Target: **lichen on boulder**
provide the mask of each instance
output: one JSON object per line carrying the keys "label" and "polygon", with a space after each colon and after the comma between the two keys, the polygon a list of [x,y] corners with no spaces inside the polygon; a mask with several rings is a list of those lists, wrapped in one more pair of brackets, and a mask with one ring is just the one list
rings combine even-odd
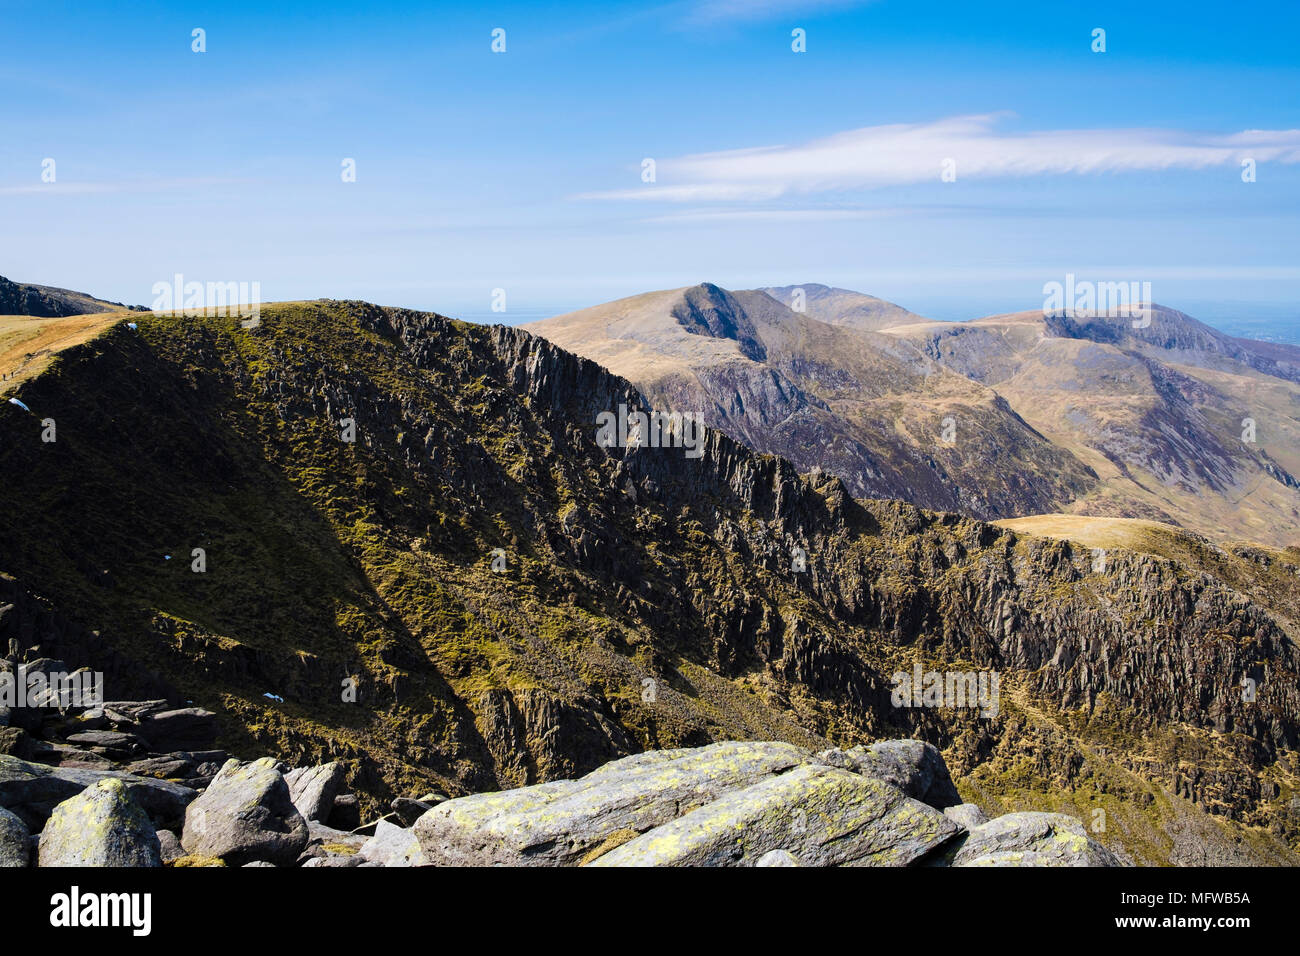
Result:
{"label": "lichen on boulder", "polygon": [[1123,865],[1108,849],[1090,837],[1080,821],[1063,813],[1019,812],[1004,815],[974,828],[951,861],[953,866],[990,866],[1117,867]]}
{"label": "lichen on boulder", "polygon": [[181,842],[188,855],[218,858],[236,867],[257,860],[284,866],[292,865],[308,843],[309,835],[307,824],[292,803],[288,786],[271,758],[263,758],[247,764],[229,760],[206,791],[187,808]]}
{"label": "lichen on boulder", "polygon": [[43,867],[160,867],[162,863],[159,841],[153,826],[145,812],[131,800],[125,785],[119,779],[109,778],[98,782],[56,807],[40,836],[39,847],[39,865]]}

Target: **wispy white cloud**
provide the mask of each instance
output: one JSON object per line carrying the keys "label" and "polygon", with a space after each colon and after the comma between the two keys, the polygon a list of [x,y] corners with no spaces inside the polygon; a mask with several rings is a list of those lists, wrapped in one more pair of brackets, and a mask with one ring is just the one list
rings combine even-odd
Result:
{"label": "wispy white cloud", "polygon": [[939,180],[946,161],[951,161],[958,179],[1188,169],[1237,164],[1248,157],[1259,162],[1300,163],[1300,130],[1248,130],[1226,135],[1162,129],[1100,129],[1000,132],[996,126],[1005,113],[947,118],[936,122],[865,127],[796,145],[767,146],[685,156],[657,162],[657,183],[638,188],[586,193],[574,198],[617,200],[696,202],[769,200],[792,194],[810,194]]}

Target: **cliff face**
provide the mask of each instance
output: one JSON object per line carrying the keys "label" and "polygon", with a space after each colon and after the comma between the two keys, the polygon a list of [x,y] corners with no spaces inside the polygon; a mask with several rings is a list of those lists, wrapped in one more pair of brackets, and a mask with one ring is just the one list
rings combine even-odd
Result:
{"label": "cliff face", "polygon": [[[575,776],[625,753],[733,738],[847,746],[887,736],[920,736],[942,747],[962,789],[1003,810],[1063,809],[1110,818],[1097,838],[1136,861],[1188,861],[1194,845],[1227,862],[1292,859],[1300,817],[1291,805],[1300,717],[1300,673],[1292,615],[1300,554],[1269,551],[1173,559],[1121,551],[1094,553],[894,502],[855,501],[836,478],[796,470],[708,429],[698,459],[678,447],[600,447],[595,416],[642,402],[629,383],[526,332],[353,302],[266,307],[259,329],[242,330],[237,320],[148,316],[65,353],[19,394],[31,411],[0,404],[0,468],[9,513],[0,527],[0,568],[100,641],[76,645],[90,655],[116,654],[109,697],[167,692],[221,713],[229,750],[272,750],[293,760],[350,759],[354,787],[376,799],[434,780],[456,793]],[[962,708],[893,706],[891,675],[927,670],[997,671],[1002,692],[995,717]],[[10,613],[0,629],[30,648],[39,640]],[[41,442],[44,418],[57,421],[57,442]]]}

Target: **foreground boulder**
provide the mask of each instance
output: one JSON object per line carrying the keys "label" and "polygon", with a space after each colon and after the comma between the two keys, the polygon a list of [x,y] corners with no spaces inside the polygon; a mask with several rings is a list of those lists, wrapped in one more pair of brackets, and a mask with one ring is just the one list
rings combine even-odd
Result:
{"label": "foreground boulder", "polygon": [[162,865],[159,839],[146,813],[132,801],[124,784],[118,779],[108,778],[98,782],[56,807],[40,836],[38,856],[41,867],[157,867]]}
{"label": "foreground boulder", "polygon": [[132,775],[110,770],[93,770],[74,768],[55,768],[22,760],[11,756],[0,755],[0,806],[23,818],[33,830],[39,830],[56,805],[80,793],[88,787],[106,779],[116,779],[124,785],[130,798],[156,821],[178,821],[196,795],[194,790],[168,781]]}
{"label": "foreground boulder", "polygon": [[1115,867],[1123,865],[1108,849],[1090,837],[1079,820],[1063,814],[1032,812],[1018,812],[999,817],[971,829],[968,838],[952,859],[952,866],[994,866]]}
{"label": "foreground boulder", "polygon": [[937,810],[907,796],[892,784],[838,768],[810,764],[731,793],[617,847],[594,861],[594,866],[754,866],[774,851],[785,851],[802,865],[906,866],[922,859],[959,834],[961,829]]}
{"label": "foreground boulder", "polygon": [[18,817],[6,810],[0,808],[0,868],[8,868],[27,867],[30,850],[29,846],[30,836],[28,828]]}
{"label": "foreground boulder", "polygon": [[504,792],[479,794],[444,802],[423,815],[413,828],[428,861],[432,865],[561,865],[578,863],[588,852],[621,835],[638,835],[729,793],[808,762],[812,754],[794,745],[783,743],[725,742],[694,749],[649,752],[612,761],[578,780],[552,782]]}
{"label": "foreground boulder", "polygon": [[231,760],[226,763],[205,792],[187,807],[181,844],[190,856],[224,859],[229,865],[240,866],[257,860],[281,866],[293,865],[309,841],[308,826],[291,801],[289,788],[270,757],[244,764]]}
{"label": "foreground boulder", "polygon": [[322,822],[328,819],[333,809],[335,799],[345,783],[345,770],[343,764],[335,761],[323,765],[289,771],[283,778],[289,787],[292,803],[305,820]]}

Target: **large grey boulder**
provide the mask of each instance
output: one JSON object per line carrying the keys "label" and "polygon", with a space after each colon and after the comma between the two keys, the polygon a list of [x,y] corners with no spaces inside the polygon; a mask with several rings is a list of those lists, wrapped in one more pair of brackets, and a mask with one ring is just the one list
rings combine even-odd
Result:
{"label": "large grey boulder", "polygon": [[359,854],[363,860],[387,867],[400,867],[425,866],[428,862],[418,840],[412,830],[404,829],[381,819],[374,835],[362,847]]}
{"label": "large grey boulder", "polygon": [[292,770],[283,776],[289,788],[292,802],[303,818],[309,821],[325,821],[332,811],[335,799],[345,781],[345,770],[343,764],[335,761],[318,766]]}
{"label": "large grey boulder", "polygon": [[777,849],[787,851],[803,865],[905,866],[919,861],[959,834],[961,829],[937,810],[911,798],[889,783],[839,768],[810,764],[722,796],[717,800],[616,847],[590,863],[595,866],[753,866]]}
{"label": "large grey boulder", "polygon": [[939,809],[963,803],[940,753],[932,744],[912,739],[880,741],[867,747],[858,746],[846,751],[837,749],[818,753],[818,759],[826,764],[846,769],[887,782],[899,788],[908,796]]}
{"label": "large grey boulder", "polygon": [[187,808],[181,842],[187,853],[205,857],[219,857],[234,867],[255,861],[265,861],[280,866],[289,866],[295,862],[309,840],[308,826],[292,803],[288,786],[270,757],[244,764],[232,759],[224,765],[207,790]]}
{"label": "large grey boulder", "polygon": [[130,799],[126,786],[119,780],[110,778],[99,781],[55,808],[40,836],[38,858],[41,867],[160,867],[162,863],[159,841],[154,828],[146,813]]}
{"label": "large grey boulder", "polygon": [[693,749],[649,752],[610,762],[578,780],[552,782],[504,792],[481,794],[450,800],[426,812],[413,828],[430,865],[562,865],[575,863],[608,840],[620,840],[646,831],[727,794],[810,761],[810,752],[786,743],[726,742]]}
{"label": "large grey boulder", "polygon": [[6,810],[0,808],[0,868],[19,868],[28,866],[30,833],[26,825],[18,817]]}
{"label": "large grey boulder", "polygon": [[80,793],[88,787],[105,779],[116,779],[124,784],[131,800],[145,810],[154,821],[179,820],[196,794],[192,789],[167,781],[118,772],[72,768],[55,768],[22,760],[11,756],[0,755],[0,807],[12,810],[32,824],[33,819],[42,822],[48,817],[54,806]]}
{"label": "large grey boulder", "polygon": [[1005,866],[1114,867],[1123,865],[1108,849],[1090,837],[1078,819],[1062,814],[1035,812],[1019,812],[1004,815],[971,829],[968,837],[952,859],[952,866]]}

